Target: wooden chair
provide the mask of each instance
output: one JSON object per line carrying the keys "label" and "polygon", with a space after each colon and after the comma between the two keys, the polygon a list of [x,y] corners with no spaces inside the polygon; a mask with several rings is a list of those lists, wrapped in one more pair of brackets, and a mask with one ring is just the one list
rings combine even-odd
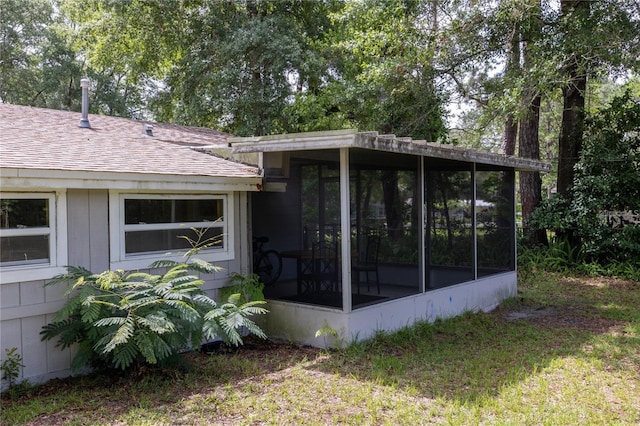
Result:
{"label": "wooden chair", "polygon": [[374,274],[375,280],[377,287],[378,294],[380,294],[380,287],[378,265],[378,261],[380,245],[380,235],[368,235],[366,238],[365,250],[362,256],[352,265],[352,269],[356,282],[359,294],[360,292],[360,279],[361,273],[365,274],[368,292],[370,288],[371,281],[370,274]]}

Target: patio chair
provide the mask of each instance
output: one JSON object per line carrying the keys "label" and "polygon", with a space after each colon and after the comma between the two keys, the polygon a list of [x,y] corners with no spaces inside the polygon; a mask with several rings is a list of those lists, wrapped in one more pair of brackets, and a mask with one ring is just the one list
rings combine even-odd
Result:
{"label": "patio chair", "polygon": [[306,250],[297,257],[298,267],[298,295],[307,294],[315,293],[315,269],[313,256],[308,257],[308,251]]}
{"label": "patio chair", "polygon": [[338,291],[338,264],[337,243],[330,241],[321,241],[313,244],[312,255],[312,263],[315,286],[315,291],[329,291],[331,292]]}
{"label": "patio chair", "polygon": [[378,265],[378,261],[380,245],[380,235],[368,235],[366,238],[366,242],[364,254],[352,265],[352,269],[357,285],[358,293],[360,293],[360,278],[362,273],[365,274],[367,286],[367,290],[370,291],[371,278],[370,274],[374,274],[378,294],[380,294],[380,287]]}

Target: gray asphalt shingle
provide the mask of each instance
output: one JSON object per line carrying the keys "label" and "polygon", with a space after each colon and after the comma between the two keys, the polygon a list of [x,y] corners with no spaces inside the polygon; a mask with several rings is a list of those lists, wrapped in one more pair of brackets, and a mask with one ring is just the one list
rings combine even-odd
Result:
{"label": "gray asphalt shingle", "polygon": [[[0,167],[51,170],[206,176],[217,177],[254,177],[258,175],[258,168],[227,160],[193,149],[195,147],[214,146],[227,147],[228,134],[209,129],[158,123],[151,123],[122,118],[89,114],[90,129],[79,127],[81,113],[5,104],[0,104]],[[153,125],[153,136],[148,136],[145,131],[147,124]]]}

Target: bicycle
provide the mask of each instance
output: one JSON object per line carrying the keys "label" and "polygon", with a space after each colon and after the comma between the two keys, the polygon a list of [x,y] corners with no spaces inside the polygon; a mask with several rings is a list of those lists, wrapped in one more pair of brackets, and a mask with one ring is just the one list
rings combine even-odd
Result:
{"label": "bicycle", "polygon": [[266,286],[273,285],[279,277],[282,271],[282,260],[281,256],[277,251],[272,249],[266,250],[263,249],[264,244],[269,241],[268,237],[253,237],[253,272],[259,276],[260,281]]}

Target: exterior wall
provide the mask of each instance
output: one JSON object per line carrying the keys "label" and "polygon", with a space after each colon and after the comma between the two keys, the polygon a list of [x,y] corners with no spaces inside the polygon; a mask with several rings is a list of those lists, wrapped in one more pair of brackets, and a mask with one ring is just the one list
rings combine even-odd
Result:
{"label": "exterior wall", "polygon": [[109,269],[109,234],[108,211],[108,191],[104,190],[67,190],[68,256],[69,265],[81,266],[95,273]]}
{"label": "exterior wall", "polygon": [[[40,337],[41,328],[49,323],[65,302],[64,285],[45,287],[46,280],[20,282],[5,282],[0,285],[0,355],[4,359],[6,349],[16,347],[23,360],[25,367],[19,380],[27,379],[32,383],[42,382],[56,377],[63,377],[71,374],[69,367],[73,354],[73,349],[60,350],[53,341],[41,342]],[[97,190],[72,189],[67,191],[67,213],[68,265],[81,266],[97,273],[109,269],[109,251],[108,190]],[[211,296],[217,299],[217,289],[227,284],[230,275],[235,272],[244,273],[248,272],[250,245],[248,233],[247,193],[237,191],[229,200],[232,204],[235,218],[234,228],[229,230],[230,237],[234,238],[235,255],[233,259],[216,263],[220,270],[203,278],[205,282],[203,289]],[[7,385],[3,380],[2,389]]]}
{"label": "exterior wall", "polygon": [[[377,304],[358,309],[346,314],[339,310],[279,301],[269,301],[268,308],[270,312],[261,325],[271,337],[319,347],[334,346],[371,337],[378,331],[394,331],[421,321],[433,322],[437,319],[451,318],[469,311],[489,311],[495,308],[505,299],[517,296],[517,272],[507,272],[473,281]],[[315,336],[316,332],[327,325],[338,332],[338,340]]]}
{"label": "exterior wall", "polygon": [[53,319],[54,314],[63,306],[65,300],[64,289],[60,286],[44,287],[45,280],[27,282],[7,283],[0,285],[1,316],[0,321],[0,347],[4,359],[5,349],[16,347],[25,367],[19,380],[27,379],[31,382],[42,382],[51,378],[65,376],[69,374],[68,370],[71,359],[71,350],[56,348],[53,341],[44,342],[40,341],[40,332],[43,326]]}

